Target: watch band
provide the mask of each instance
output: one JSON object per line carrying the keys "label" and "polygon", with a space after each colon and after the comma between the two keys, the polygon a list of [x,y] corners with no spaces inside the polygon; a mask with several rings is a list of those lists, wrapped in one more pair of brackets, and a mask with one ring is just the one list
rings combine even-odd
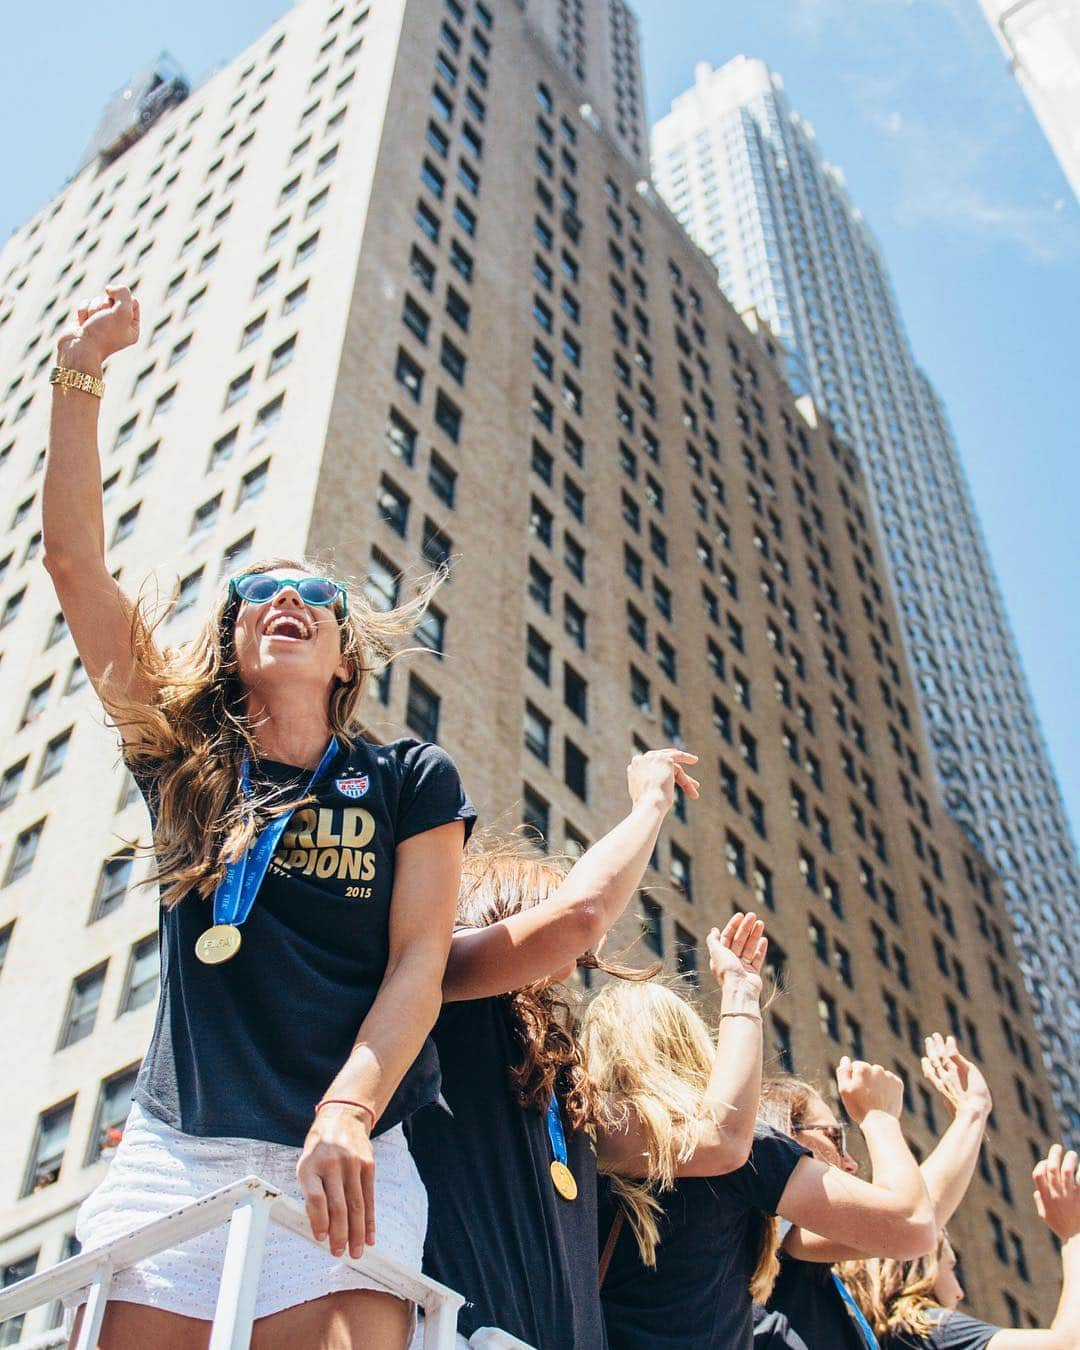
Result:
{"label": "watch band", "polygon": [[104,395],[105,386],[102,380],[88,373],[72,369],[57,366],[52,369],[50,376],[50,383],[68,388],[72,388],[89,394],[100,399]]}

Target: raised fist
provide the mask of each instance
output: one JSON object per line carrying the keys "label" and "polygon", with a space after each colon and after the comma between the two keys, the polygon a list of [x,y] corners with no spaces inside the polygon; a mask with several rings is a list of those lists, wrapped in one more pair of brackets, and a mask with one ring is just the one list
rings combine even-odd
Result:
{"label": "raised fist", "polygon": [[839,1062],[836,1078],[839,1094],[849,1117],[856,1123],[860,1123],[871,1110],[881,1110],[898,1119],[902,1115],[904,1092],[903,1082],[898,1076],[879,1065],[859,1060],[852,1061],[845,1055]]}
{"label": "raised fist", "polygon": [[77,310],[75,326],[62,333],[58,341],[58,351],[62,365],[65,353],[84,353],[100,362],[138,340],[140,328],[140,306],[128,288],[120,286],[106,286],[103,293],[93,297]]}

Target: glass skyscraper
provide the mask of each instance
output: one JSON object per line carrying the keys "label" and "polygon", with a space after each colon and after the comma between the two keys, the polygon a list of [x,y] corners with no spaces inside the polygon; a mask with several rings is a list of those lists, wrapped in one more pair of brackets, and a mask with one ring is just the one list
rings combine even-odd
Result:
{"label": "glass skyscraper", "polygon": [[789,106],[780,80],[761,61],[739,57],[716,70],[699,63],[694,82],[652,130],[653,173],[657,188],[681,223],[715,263],[722,287],[740,311],[756,309],[788,348],[790,380],[808,394],[859,454],[873,486],[876,510],[891,555],[892,573],[948,809],[1000,873],[1063,1120],[1073,1136],[1080,1130],[1076,1064],[1080,1033],[1077,926],[1080,912],[1080,871],[1065,812],[945,410],[915,358],[878,244],[846,189],[843,174],[824,159],[811,127]]}

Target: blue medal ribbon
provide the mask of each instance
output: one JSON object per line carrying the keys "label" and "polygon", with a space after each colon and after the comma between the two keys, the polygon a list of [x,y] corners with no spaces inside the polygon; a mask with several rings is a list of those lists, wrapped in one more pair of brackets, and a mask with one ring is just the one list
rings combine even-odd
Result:
{"label": "blue medal ribbon", "polygon": [[554,1091],[547,1112],[547,1129],[554,1159],[550,1165],[551,1180],[559,1194],[566,1200],[571,1201],[577,1198],[578,1187],[575,1179],[567,1164],[568,1156],[566,1142],[557,1095]]}
{"label": "blue medal ribbon", "polygon": [[559,1163],[566,1167],[568,1155],[565,1137],[557,1095],[553,1092],[552,1098],[547,1111],[547,1128],[554,1158]]}
{"label": "blue medal ribbon", "polygon": [[878,1350],[878,1342],[873,1330],[852,1294],[838,1274],[834,1270],[831,1277],[837,1289],[868,1350]]}
{"label": "blue medal ribbon", "polygon": [[[239,860],[227,864],[225,874],[214,893],[213,906],[214,925],[241,926],[249,915],[259,889],[290,818],[290,812],[282,812],[265,827]],[[325,773],[340,748],[336,737],[332,737],[304,790],[305,797]],[[249,754],[245,752],[241,769],[240,785],[249,811],[251,795]]]}

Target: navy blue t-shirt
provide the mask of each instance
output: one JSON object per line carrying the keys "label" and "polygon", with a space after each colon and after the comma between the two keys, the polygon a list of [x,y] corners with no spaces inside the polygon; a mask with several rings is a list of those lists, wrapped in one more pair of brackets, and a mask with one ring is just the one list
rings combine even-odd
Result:
{"label": "navy blue t-shirt", "polygon": [[[251,1138],[301,1147],[311,1123],[314,1107],[351,1052],[358,1031],[381,986],[388,958],[390,909],[396,846],[417,834],[460,819],[469,831],[476,817],[452,760],[437,746],[406,738],[382,746],[363,741],[342,750],[290,819],[245,923],[239,953],[224,963],[206,966],[195,957],[195,941],[213,921],[211,902],[192,894],[160,913],[161,989],[152,1039],[133,1094],[140,1105],[180,1131],[199,1136]],[[438,1057],[430,1037],[376,1125],[381,1133],[438,1096]],[[310,771],[263,760],[252,766],[252,795],[259,801],[272,791],[303,801]],[[152,777],[141,771],[137,776],[153,819],[155,791]]]}
{"label": "navy blue t-shirt", "polygon": [[890,1335],[885,1344],[888,1350],[983,1350],[1002,1328],[988,1324],[959,1312],[942,1308],[927,1309],[927,1315],[935,1324],[926,1334],[918,1335],[908,1332],[896,1332]]}
{"label": "navy blue t-shirt", "polygon": [[410,1147],[428,1191],[429,1215],[423,1267],[425,1274],[460,1291],[468,1299],[458,1318],[458,1330],[467,1337],[483,1326],[497,1326],[540,1350],[604,1350],[605,1343],[598,1288],[596,1162],[591,1142],[584,1133],[566,1131],[567,1162],[578,1184],[578,1198],[568,1202],[556,1192],[549,1170],[553,1155],[544,1112],[519,1105],[508,1076],[522,1053],[505,999],[494,997],[445,1005],[433,1032],[442,1066],[444,1096],[449,1109],[434,1105],[411,1116],[406,1127]]}
{"label": "navy blue t-shirt", "polygon": [[[679,1178],[672,1190],[661,1194],[660,1238],[654,1269],[643,1266],[629,1221],[622,1226],[601,1292],[610,1350],[749,1350],[752,1340],[752,1307],[749,1286],[757,1261],[765,1216],[774,1214],[791,1175],[808,1150],[770,1126],[758,1124],[749,1159],[740,1169],[720,1176]],[[601,1193],[599,1240],[602,1251],[618,1207],[607,1183]]]}
{"label": "navy blue t-shirt", "polygon": [[[793,1350],[804,1343],[812,1350],[819,1346],[835,1350],[866,1350],[866,1343],[833,1279],[833,1270],[831,1264],[811,1262],[792,1257],[781,1251],[779,1275],[766,1306],[768,1311],[782,1314],[794,1335],[785,1342]],[[755,1317],[764,1321],[764,1314],[755,1309]],[[755,1332],[755,1346],[759,1338]]]}

